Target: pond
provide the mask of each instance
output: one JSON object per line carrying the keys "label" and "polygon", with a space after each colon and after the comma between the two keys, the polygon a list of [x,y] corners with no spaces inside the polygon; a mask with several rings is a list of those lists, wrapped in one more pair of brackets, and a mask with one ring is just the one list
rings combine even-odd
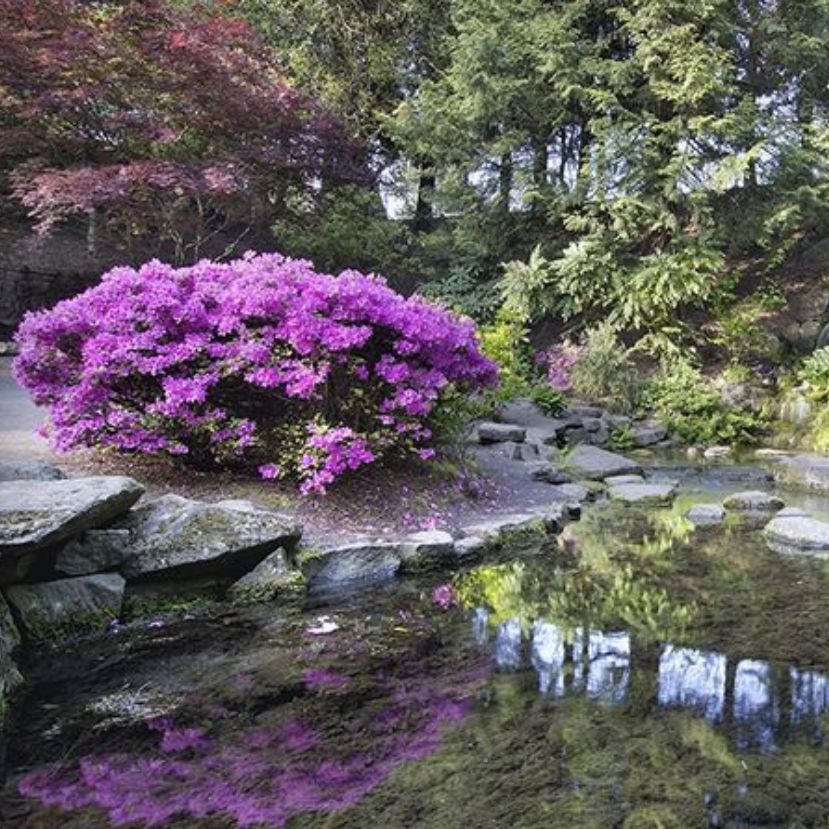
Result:
{"label": "pond", "polygon": [[[116,825],[183,827],[554,827],[825,826],[829,815],[829,599],[829,561],[771,552],[751,521],[695,531],[682,516],[692,502],[716,500],[745,484],[688,473],[673,508],[644,510],[599,503],[548,549],[520,549],[452,577],[454,606],[443,609],[432,600],[438,577],[426,577],[358,595],[320,597],[295,606],[208,606],[131,625],[30,657],[31,690],[15,709],[7,750],[8,781],[2,801],[4,827],[100,827]],[[829,501],[786,496],[788,501],[825,516]]]}

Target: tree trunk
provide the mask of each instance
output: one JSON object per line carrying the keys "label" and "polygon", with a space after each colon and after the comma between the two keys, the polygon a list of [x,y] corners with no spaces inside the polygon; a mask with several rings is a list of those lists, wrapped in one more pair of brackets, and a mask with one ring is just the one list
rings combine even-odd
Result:
{"label": "tree trunk", "polygon": [[413,220],[413,230],[423,232],[430,230],[434,223],[434,211],[433,204],[436,182],[434,169],[428,159],[422,158],[418,160],[419,172],[419,177],[416,203]]}
{"label": "tree trunk", "polygon": [[510,208],[510,200],[513,176],[513,165],[510,153],[506,153],[500,158],[499,173],[499,186],[497,202],[497,207],[500,212],[508,215]]}

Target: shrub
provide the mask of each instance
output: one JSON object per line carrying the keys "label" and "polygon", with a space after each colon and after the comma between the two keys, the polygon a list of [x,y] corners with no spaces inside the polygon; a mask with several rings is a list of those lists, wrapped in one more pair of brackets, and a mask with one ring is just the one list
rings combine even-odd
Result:
{"label": "shrub", "polygon": [[715,390],[708,385],[697,368],[685,359],[675,359],[663,363],[660,373],[648,386],[644,395],[644,402],[655,410],[662,422],[671,433],[685,442],[709,445],[752,442],[766,425],[762,418],[746,410],[726,406]]}
{"label": "shrub", "polygon": [[348,270],[335,277],[314,271],[311,262],[270,255],[249,255],[225,265],[207,261],[179,270],[154,260],[138,270],[124,267],[111,270],[96,287],[47,311],[27,315],[16,337],[21,350],[15,364],[15,377],[51,414],[50,437],[59,451],[81,446],[107,446],[130,452],[174,455],[200,466],[255,466],[264,478],[298,478],[302,492],[323,492],[335,479],[392,451],[432,456],[427,419],[442,394],[454,387],[473,390],[496,383],[496,367],[478,351],[474,324],[419,298],[404,299],[379,278]]}
{"label": "shrub", "polygon": [[809,397],[818,402],[824,402],[829,396],[829,346],[816,350],[804,360],[797,374],[798,380],[802,383],[806,384]]}
{"label": "shrub", "polygon": [[600,403],[620,411],[628,411],[634,408],[642,385],[630,356],[629,350],[620,343],[612,327],[606,322],[588,331],[585,346],[571,370],[571,380],[573,388],[579,395],[593,402]]}

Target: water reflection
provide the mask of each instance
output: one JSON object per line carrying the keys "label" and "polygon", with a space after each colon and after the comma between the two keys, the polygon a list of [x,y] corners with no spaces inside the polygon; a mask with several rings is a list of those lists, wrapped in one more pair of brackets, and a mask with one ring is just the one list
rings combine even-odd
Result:
{"label": "water reflection", "polygon": [[756,746],[768,751],[775,748],[775,732],[780,718],[773,688],[771,667],[768,663],[754,660],[742,660],[736,667],[734,694],[734,718],[737,729],[737,743],[740,748]]}
{"label": "water reflection", "polygon": [[[662,645],[656,669],[656,705],[662,709],[675,708],[695,713],[713,725],[722,724],[732,729],[738,748],[756,748],[768,753],[776,750],[779,744],[794,733],[806,730],[814,739],[822,738],[819,718],[829,712],[829,675],[794,667],[776,672],[768,662],[749,659],[732,662],[722,653],[666,644]],[[653,663],[645,660],[638,667],[634,658],[634,638],[626,631],[605,632],[578,628],[568,632],[550,621],[535,620],[529,634],[529,666],[536,672],[538,692],[556,698],[575,693],[611,705],[629,702],[634,672],[654,671]],[[494,649],[495,662],[501,670],[514,671],[527,667],[521,622],[514,617],[497,626]],[[478,607],[473,614],[473,637],[479,645],[487,644],[487,610]]]}
{"label": "water reflection", "polygon": [[659,664],[658,701],[661,707],[678,707],[693,710],[713,724],[722,721],[725,704],[726,678],[726,657],[718,653],[666,645],[661,655]]}

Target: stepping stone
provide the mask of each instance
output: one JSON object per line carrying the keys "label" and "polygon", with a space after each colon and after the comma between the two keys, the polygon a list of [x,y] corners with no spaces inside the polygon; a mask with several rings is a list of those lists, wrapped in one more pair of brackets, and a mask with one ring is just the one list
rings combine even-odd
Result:
{"label": "stepping stone", "polygon": [[726,513],[725,509],[719,504],[696,504],[686,514],[686,518],[697,527],[703,527],[719,525],[723,523]]}
{"label": "stepping stone", "polygon": [[557,499],[579,503],[585,502],[591,499],[593,495],[588,488],[576,483],[567,483],[553,486],[551,492]]}
{"label": "stepping stone", "polygon": [[746,491],[735,493],[724,499],[723,504],[724,508],[729,511],[775,512],[783,508],[785,504],[783,500],[777,496],[767,492],[756,490],[758,491]]}
{"label": "stepping stone", "polygon": [[819,552],[829,552],[829,523],[806,517],[778,517],[771,520],[764,529],[764,534],[773,549],[795,550]]}
{"label": "stepping stone", "polygon": [[624,456],[594,446],[580,445],[573,450],[567,458],[566,464],[568,471],[572,470],[576,476],[589,479],[603,479],[614,476],[641,473],[642,468],[639,463]]}
{"label": "stepping stone", "polygon": [[651,504],[658,505],[671,503],[676,493],[676,485],[672,483],[633,483],[614,486],[609,488],[608,493],[611,500],[623,502],[629,504]]}
{"label": "stepping stone", "polygon": [[518,425],[512,424],[488,422],[479,423],[477,430],[478,441],[482,444],[490,444],[508,442],[523,443],[526,438],[526,428]]}

